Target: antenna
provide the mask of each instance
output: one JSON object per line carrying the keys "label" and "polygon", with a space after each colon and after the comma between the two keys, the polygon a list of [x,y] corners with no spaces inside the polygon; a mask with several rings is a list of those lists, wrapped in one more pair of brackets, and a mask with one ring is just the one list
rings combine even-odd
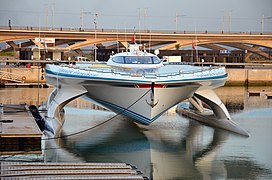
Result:
{"label": "antenna", "polygon": [[126,22],[125,25],[125,40],[126,44],[125,49],[126,47],[126,52],[128,52],[128,44],[127,39],[126,26]]}
{"label": "antenna", "polygon": [[134,35],[132,37],[132,41],[131,39],[132,43],[136,44],[134,43],[136,43],[136,38],[135,25],[134,28]]}
{"label": "antenna", "polygon": [[149,39],[149,52],[150,54],[151,46],[151,35],[152,37],[151,30],[151,25],[150,27],[150,32],[149,36],[150,34]]}
{"label": "antenna", "polygon": [[196,24],[195,27],[195,48],[196,56],[196,60],[199,64],[198,58],[198,54],[197,45],[197,39],[196,28]]}
{"label": "antenna", "polygon": [[140,44],[141,44],[141,31],[140,33],[141,27],[141,9],[139,8],[138,7],[139,11],[139,25],[138,29],[139,27],[138,31],[139,30]]}
{"label": "antenna", "polygon": [[117,33],[116,31],[117,39],[117,51],[119,54],[119,46],[118,33],[118,26],[116,26],[116,29]]}
{"label": "antenna", "polygon": [[37,77],[38,81],[38,105],[37,103],[38,107],[40,103],[40,61],[41,57],[40,52],[41,54],[40,50],[41,46],[40,48],[41,44],[40,29],[40,17],[39,19],[39,45],[38,49],[39,53],[38,52],[39,55],[38,62],[39,60],[38,65],[38,79]]}
{"label": "antenna", "polygon": [[98,13],[95,13],[94,21],[95,31],[95,36],[94,51],[94,61],[98,60],[97,59],[97,50],[96,46],[97,46],[96,42],[96,38],[97,34],[96,35],[97,31],[97,23]]}

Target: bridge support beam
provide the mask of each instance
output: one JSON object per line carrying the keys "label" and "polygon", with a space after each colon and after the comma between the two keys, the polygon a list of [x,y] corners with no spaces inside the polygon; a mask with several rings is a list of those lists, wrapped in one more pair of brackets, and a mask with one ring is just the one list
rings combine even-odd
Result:
{"label": "bridge support beam", "polygon": [[13,41],[7,41],[6,43],[14,50],[18,50],[19,48],[17,44]]}

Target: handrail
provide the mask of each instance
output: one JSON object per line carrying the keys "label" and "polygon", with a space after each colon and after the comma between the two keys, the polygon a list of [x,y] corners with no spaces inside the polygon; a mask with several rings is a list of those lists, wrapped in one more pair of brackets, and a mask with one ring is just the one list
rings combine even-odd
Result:
{"label": "handrail", "polygon": [[[151,78],[158,79],[167,77],[172,78],[181,76],[185,78],[194,77],[202,77],[215,76],[222,75],[226,74],[225,68],[216,66],[215,68],[214,66],[208,67],[200,67],[194,70],[186,71],[182,71],[180,70],[175,72],[161,73],[148,73],[144,72],[140,73],[132,72],[125,72],[112,69],[108,70],[109,69],[98,69],[89,67],[82,69],[84,68],[78,68],[77,66],[65,65],[61,65],[61,67],[67,67],[68,69],[72,69],[75,71],[69,71],[69,72],[70,73],[84,75],[89,75],[110,74],[116,76],[122,76],[122,77],[126,76],[136,78],[140,78],[140,77],[149,79]],[[65,73],[69,73],[67,72],[65,72]]]}

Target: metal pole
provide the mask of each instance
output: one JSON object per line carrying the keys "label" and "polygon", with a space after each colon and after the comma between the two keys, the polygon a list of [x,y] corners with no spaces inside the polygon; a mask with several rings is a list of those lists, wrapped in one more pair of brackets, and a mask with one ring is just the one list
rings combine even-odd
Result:
{"label": "metal pole", "polygon": [[264,29],[264,15],[262,15],[261,24],[261,32],[263,35]]}
{"label": "metal pole", "polygon": [[178,14],[177,12],[175,18],[176,32],[178,31]]}
{"label": "metal pole", "polygon": [[229,20],[229,34],[231,30],[231,14],[230,10],[228,15],[230,16],[228,16]]}
{"label": "metal pole", "polygon": [[81,22],[81,26],[80,26],[82,30],[83,28],[83,7],[81,10],[81,18],[80,16]]}
{"label": "metal pole", "polygon": [[226,12],[224,10],[223,12],[222,25],[222,32],[226,31],[225,30],[225,16]]}
{"label": "metal pole", "polygon": [[38,52],[39,55],[38,59],[39,63],[38,61],[38,79],[37,77],[38,81],[38,100],[37,104],[39,107],[40,101],[40,87],[39,89],[40,83],[40,79],[39,81],[40,76],[39,78],[40,74],[39,69],[40,65],[41,55],[40,56],[41,50],[40,51],[41,46],[40,48],[41,43],[40,30],[40,21],[39,24],[39,42],[38,49],[39,47]]}
{"label": "metal pole", "polygon": [[178,19],[179,17],[183,17],[187,15],[179,15],[177,12],[175,18],[176,28],[176,33],[178,30]]}
{"label": "metal pole", "polygon": [[261,20],[262,26],[262,35],[264,31],[264,25],[265,21],[264,23],[265,19],[272,19],[272,17],[265,17],[263,14],[262,18],[262,22]]}
{"label": "metal pole", "polygon": [[46,4],[46,13],[45,11],[46,15],[46,29],[48,29],[48,4]]}
{"label": "metal pole", "polygon": [[52,31],[54,28],[54,15],[55,3],[52,3]]}
{"label": "metal pole", "polygon": [[96,38],[97,24],[98,13],[96,13],[95,16],[94,20],[95,30],[95,40],[94,49],[95,47],[94,52],[94,57],[95,55],[94,60],[95,62],[97,59],[97,55],[96,42]]}
{"label": "metal pole", "polygon": [[229,33],[231,30],[231,22],[232,24],[231,19],[231,14],[233,11],[234,10],[230,10],[229,13]]}
{"label": "metal pole", "polygon": [[147,31],[147,12],[148,8],[145,8],[144,11],[144,19],[145,27],[145,31]]}

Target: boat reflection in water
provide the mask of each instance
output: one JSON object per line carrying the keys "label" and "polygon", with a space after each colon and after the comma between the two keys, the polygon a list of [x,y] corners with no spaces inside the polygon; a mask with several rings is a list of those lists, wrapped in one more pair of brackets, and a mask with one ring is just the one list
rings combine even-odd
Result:
{"label": "boat reflection in water", "polygon": [[[63,151],[69,152],[72,156],[70,160],[66,153],[64,157],[65,161],[110,162],[123,162],[130,163],[137,166],[144,174],[152,179],[218,179],[235,178],[246,179],[271,178],[272,174],[271,170],[272,166],[271,161],[264,162],[264,158],[269,159],[272,145],[268,141],[260,142],[266,138],[259,131],[255,129],[257,122],[262,127],[262,131],[268,133],[271,126],[267,120],[272,114],[265,108],[259,109],[263,114],[267,113],[264,119],[259,118],[254,120],[249,118],[256,118],[251,113],[252,103],[244,104],[252,100],[258,98],[257,102],[263,103],[259,100],[263,97],[245,97],[245,92],[243,88],[236,95],[241,101],[238,103],[237,99],[229,99],[229,92],[238,90],[230,88],[222,88],[217,91],[218,94],[223,93],[220,97],[224,100],[238,104],[244,105],[243,109],[234,112],[233,116],[238,119],[239,123],[249,129],[252,134],[251,138],[244,138],[216,128],[214,129],[189,120],[175,113],[173,109],[162,116],[155,122],[148,126],[143,126],[130,121],[123,117],[119,117],[90,131],[58,141]],[[87,127],[94,126],[114,116],[113,112],[97,110],[92,111],[74,108],[66,108],[66,121],[64,125],[62,134],[70,134],[84,129]],[[60,160],[56,153],[51,153],[57,157],[49,160]],[[74,157],[79,157],[79,160],[75,160]],[[262,153],[259,153],[260,148]]]}
{"label": "boat reflection in water", "polygon": [[[164,114],[156,121],[147,127],[141,127],[119,116],[111,121],[87,132],[61,139],[46,141],[45,150],[45,161],[54,162],[119,162],[130,163],[138,167],[144,174],[152,179],[248,179],[272,179],[272,143],[271,139],[272,135],[272,123],[271,119],[272,115],[272,99],[267,99],[263,96],[248,96],[248,92],[254,91],[263,92],[272,92],[272,87],[225,87],[216,89],[216,92],[225,104],[229,104],[229,107],[240,107],[237,109],[229,110],[233,119],[250,132],[251,136],[249,138],[245,138],[220,130],[207,127],[176,114],[174,110]],[[65,135],[77,132],[96,125],[115,115],[112,112],[100,110],[90,110],[94,105],[82,99],[76,99],[67,105],[65,109],[65,122],[61,132]],[[4,88],[0,90],[0,102],[5,103],[20,103],[35,104],[38,98],[37,93],[38,89],[34,88]],[[40,91],[41,96],[39,101],[46,101],[46,97],[51,90],[42,88]]]}

